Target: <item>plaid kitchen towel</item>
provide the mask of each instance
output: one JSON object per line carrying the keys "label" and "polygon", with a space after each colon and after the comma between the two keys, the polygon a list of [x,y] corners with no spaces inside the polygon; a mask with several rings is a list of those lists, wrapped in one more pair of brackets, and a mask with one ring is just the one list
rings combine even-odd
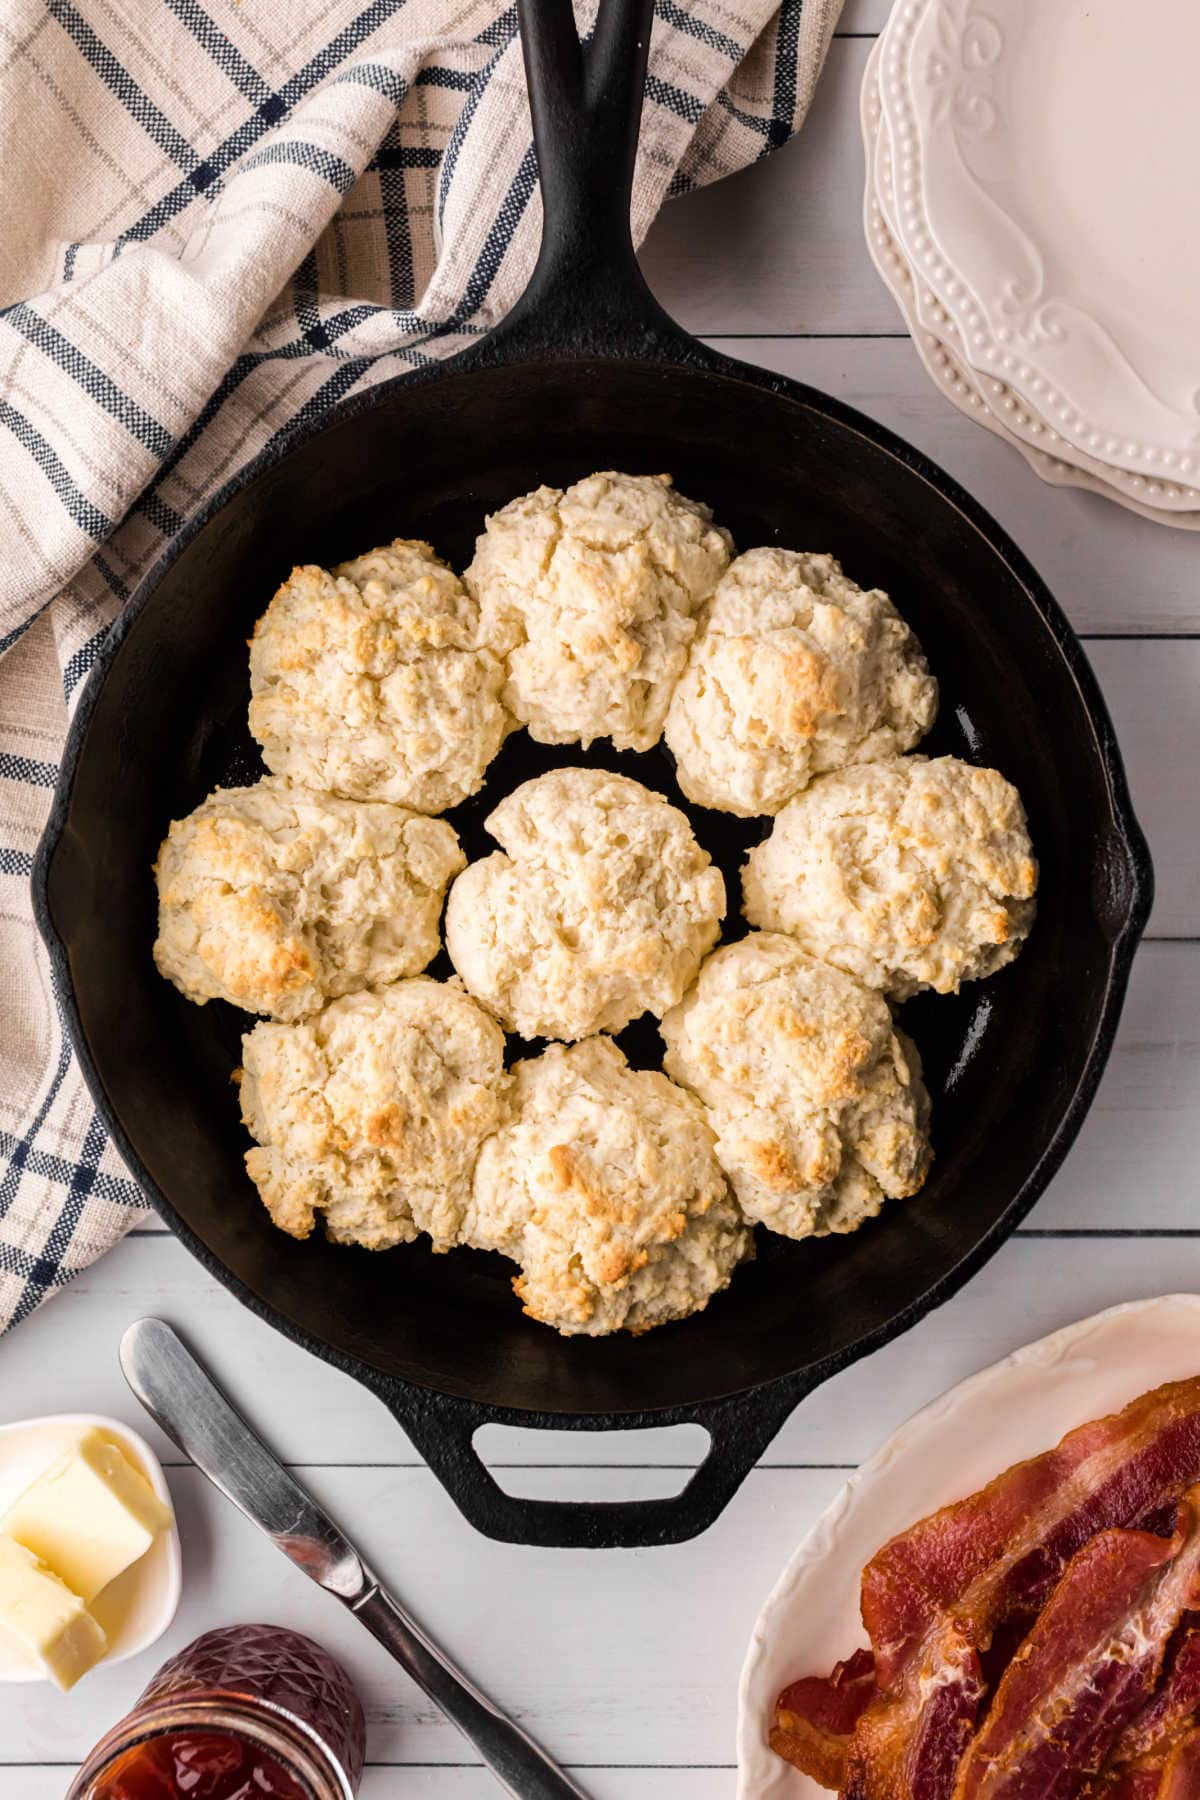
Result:
{"label": "plaid kitchen towel", "polygon": [[[19,1319],[119,1238],[145,1202],[109,1141],[71,1056],[29,903],[28,876],[53,787],[69,712],[111,620],[165,542],[206,497],[289,424],[322,413],[343,397],[457,348],[504,316],[535,260],[541,214],[514,6],[494,0],[10,0],[0,11],[0,909],[0,1330]],[[633,209],[639,242],[663,200],[752,162],[787,140],[803,120],[842,0],[709,0],[657,0]],[[587,30],[596,0],[578,0],[580,27]]]}

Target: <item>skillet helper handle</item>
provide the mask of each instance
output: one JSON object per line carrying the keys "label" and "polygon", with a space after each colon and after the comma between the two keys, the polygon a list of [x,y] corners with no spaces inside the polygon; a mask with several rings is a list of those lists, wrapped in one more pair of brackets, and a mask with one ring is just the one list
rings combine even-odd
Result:
{"label": "skillet helper handle", "polygon": [[700,1535],[715,1521],[800,1400],[832,1370],[819,1366],[726,1400],[606,1422],[629,1430],[697,1423],[711,1436],[710,1451],[679,1494],[663,1498],[622,1501],[553,1501],[509,1495],[501,1488],[474,1448],[473,1435],[482,1424],[588,1431],[588,1418],[569,1415],[539,1418],[478,1406],[468,1401],[382,1383],[375,1388],[468,1521],[483,1534],[500,1541],[538,1547],[624,1549],[680,1543]]}
{"label": "skillet helper handle", "polygon": [[543,230],[539,256],[528,286],[490,341],[512,355],[586,348],[636,355],[639,337],[648,344],[666,337],[677,344],[682,334],[654,299],[641,276],[631,233],[630,212],[654,0],[600,0],[594,31],[586,45],[579,41],[571,0],[518,0],[519,27],[527,78],[543,210]]}
{"label": "skillet helper handle", "polygon": [[449,1667],[436,1647],[386,1590],[375,1584],[363,1599],[352,1605],[356,1616],[474,1746],[506,1792],[518,1800],[587,1800],[587,1796],[520,1728],[497,1709],[465,1676]]}

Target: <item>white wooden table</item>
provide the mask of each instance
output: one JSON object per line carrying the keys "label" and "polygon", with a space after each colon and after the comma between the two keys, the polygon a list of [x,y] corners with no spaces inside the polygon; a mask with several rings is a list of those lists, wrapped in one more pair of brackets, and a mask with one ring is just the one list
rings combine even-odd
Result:
{"label": "white wooden table", "polygon": [[[670,206],[644,257],[654,289],[681,321],[737,354],[830,390],[911,438],[975,493],[1032,557],[1086,641],[1115,718],[1158,869],[1158,899],[1111,1065],[1076,1149],[1023,1230],[959,1296],[898,1343],[832,1381],[800,1408],[717,1525],[698,1543],[639,1553],[556,1552],[497,1546],[469,1529],[377,1401],[243,1311],[151,1220],[0,1347],[1,1416],[80,1408],[108,1411],[146,1428],[116,1366],[117,1341],[129,1320],[154,1312],[180,1323],[397,1589],[493,1694],[571,1766],[596,1800],[723,1800],[732,1793],[736,1677],[754,1614],[795,1541],[854,1465],[921,1402],[1022,1342],[1118,1300],[1200,1287],[1200,1219],[1195,1176],[1200,1083],[1200,539],[1148,525],[1092,497],[1042,486],[1015,453],[953,410],[930,385],[868,260],[860,229],[859,79],[887,0],[850,0],[812,116],[800,138],[760,167]],[[366,1698],[371,1728],[364,1800],[485,1800],[497,1790],[454,1733],[360,1630],[294,1572],[160,1439],[181,1518],[186,1564],[185,1602],[166,1646],[131,1665],[96,1672],[67,1702],[45,1687],[0,1688],[0,1792],[6,1800],[61,1800],[69,1769],[127,1706],[162,1654],[212,1625],[263,1616],[310,1630],[343,1656]],[[704,1449],[700,1431],[556,1438],[497,1429],[485,1452],[507,1487],[540,1495],[618,1498],[674,1492]]]}

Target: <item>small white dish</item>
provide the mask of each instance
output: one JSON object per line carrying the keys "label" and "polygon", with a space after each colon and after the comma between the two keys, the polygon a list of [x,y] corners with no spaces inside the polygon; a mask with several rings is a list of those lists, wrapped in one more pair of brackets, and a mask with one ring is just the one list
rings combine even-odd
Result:
{"label": "small white dish", "polygon": [[[109,1638],[109,1647],[99,1666],[121,1662],[148,1648],[167,1630],[178,1608],[182,1582],[181,1548],[176,1525],[159,1535],[145,1555],[127,1569],[96,1598],[91,1608]],[[89,1429],[98,1428],[118,1443],[163,1501],[171,1505],[171,1497],[160,1462],[142,1437],[123,1423],[108,1416],[79,1413],[44,1416],[0,1426],[0,1519],[16,1499]],[[21,1683],[49,1679],[23,1649],[0,1628],[0,1682]]]}
{"label": "small white dish", "polygon": [[1074,1427],[1119,1410],[1143,1392],[1200,1373],[1200,1296],[1183,1294],[1115,1307],[1033,1343],[957,1386],[913,1416],[854,1476],[804,1538],[768,1598],[752,1633],[739,1688],[737,1800],[829,1800],[829,1793],[774,1754],[767,1743],[768,1723],[777,1694],[794,1678],[823,1673],[867,1641],[858,1610],[862,1567],[883,1543],[935,1509],[971,1494],[1018,1461],[1049,1449]]}

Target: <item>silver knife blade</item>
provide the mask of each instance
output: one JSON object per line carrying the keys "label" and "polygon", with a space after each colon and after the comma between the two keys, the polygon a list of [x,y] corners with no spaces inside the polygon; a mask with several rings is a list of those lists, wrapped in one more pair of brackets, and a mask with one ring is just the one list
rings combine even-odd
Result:
{"label": "silver knife blade", "polygon": [[583,1792],[548,1755],[481,1692],[378,1581],[345,1535],[280,1463],[167,1323],[146,1317],[127,1328],[120,1347],[121,1367],[133,1392],[169,1439],[312,1580],[342,1601],[479,1751],[488,1767],[515,1800],[587,1800]]}
{"label": "silver knife blade", "polygon": [[359,1555],[334,1522],[284,1468],[188,1350],[174,1329],[157,1318],[145,1318],[128,1327],[120,1347],[121,1366],[129,1385],[160,1428],[243,1513],[268,1534],[279,1549],[317,1584],[351,1604],[374,1584]]}

